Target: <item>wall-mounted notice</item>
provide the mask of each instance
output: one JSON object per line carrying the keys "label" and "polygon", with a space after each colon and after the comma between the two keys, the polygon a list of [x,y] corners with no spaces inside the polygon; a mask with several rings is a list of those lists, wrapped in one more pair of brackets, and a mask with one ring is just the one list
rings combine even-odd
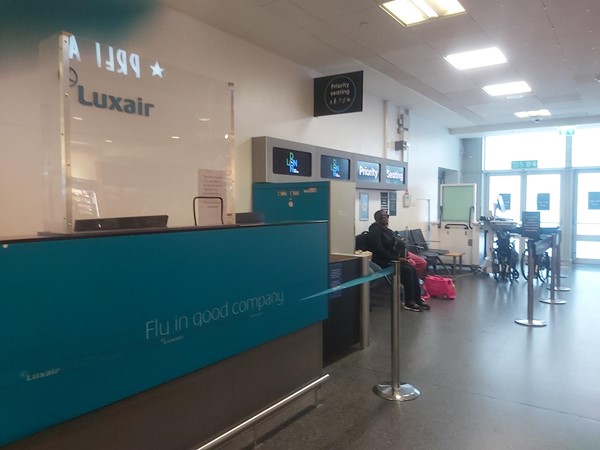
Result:
{"label": "wall-mounted notice", "polygon": [[548,193],[538,193],[537,196],[537,208],[539,211],[546,210],[550,210],[550,194]]}
{"label": "wall-mounted notice", "polygon": [[593,210],[600,210],[600,192],[588,192],[588,209]]}
{"label": "wall-mounted notice", "polygon": [[390,216],[396,216],[397,214],[397,192],[394,191],[389,193],[389,208],[388,212]]}
{"label": "wall-mounted notice", "polygon": [[207,198],[196,199],[195,218],[197,225],[202,226],[218,225],[229,222],[222,215],[227,210],[226,206],[226,191],[227,177],[225,171],[219,170],[214,170],[200,169],[198,172],[198,196]]}
{"label": "wall-mounted notice", "polygon": [[314,117],[329,115],[348,113],[362,111],[363,95],[363,71],[354,72],[318,78],[314,79]]}
{"label": "wall-mounted notice", "polygon": [[388,192],[381,192],[380,195],[380,209],[384,210],[389,212],[389,197]]}
{"label": "wall-mounted notice", "polygon": [[361,192],[359,195],[359,220],[362,221],[368,221],[369,219],[369,195],[370,194]]}

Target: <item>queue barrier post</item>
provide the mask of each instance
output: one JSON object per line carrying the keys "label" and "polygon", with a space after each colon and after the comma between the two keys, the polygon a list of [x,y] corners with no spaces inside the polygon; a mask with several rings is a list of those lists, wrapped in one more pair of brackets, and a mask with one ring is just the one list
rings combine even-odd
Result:
{"label": "queue barrier post", "polygon": [[550,282],[550,297],[548,298],[540,299],[540,302],[551,304],[564,304],[567,302],[565,300],[557,299],[556,294],[557,289],[555,288],[557,280],[560,280],[560,263],[559,250],[560,244],[559,239],[559,235],[557,232],[553,237],[553,243],[552,252],[553,256],[551,261]]}
{"label": "queue barrier post", "polygon": [[388,400],[401,402],[413,400],[419,397],[420,393],[418,389],[409,384],[400,382],[400,362],[401,314],[400,287],[401,283],[400,272],[400,261],[391,261],[394,269],[391,300],[392,304],[391,321],[391,357],[392,365],[391,369],[392,381],[378,384],[373,387],[373,392],[380,397]]}
{"label": "queue barrier post", "polygon": [[[530,271],[530,276],[528,276],[528,290],[527,301],[528,299],[527,318],[525,319],[516,319],[515,322],[520,325],[532,327],[543,327],[547,325],[546,322],[539,320],[533,318],[533,270]],[[527,243],[528,249],[528,267],[533,268],[535,263],[534,261],[535,255],[535,244],[533,239],[528,239]]]}
{"label": "queue barrier post", "polygon": [[[553,250],[553,257],[552,255],[553,263],[553,271],[556,266],[556,283],[554,287],[550,286],[547,286],[547,289],[549,289],[562,292],[566,292],[570,291],[570,288],[561,286],[561,282],[560,281],[562,277],[560,271],[561,262],[560,247],[560,242],[561,232],[559,229],[556,236],[558,240],[556,247]],[[556,260],[556,265],[554,265],[554,260]]]}

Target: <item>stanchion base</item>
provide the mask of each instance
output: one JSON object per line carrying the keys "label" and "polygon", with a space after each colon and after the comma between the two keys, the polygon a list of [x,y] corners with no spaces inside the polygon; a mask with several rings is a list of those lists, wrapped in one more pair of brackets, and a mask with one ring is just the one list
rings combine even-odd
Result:
{"label": "stanchion base", "polygon": [[540,320],[532,319],[533,320],[525,319],[516,319],[515,321],[516,323],[524,326],[537,327],[543,327],[547,325],[546,322]]}
{"label": "stanchion base", "polygon": [[395,401],[408,401],[413,400],[419,397],[420,391],[409,384],[400,384],[398,388],[394,388],[390,382],[385,382],[387,383],[378,384],[373,387],[373,392],[380,397],[388,400]]}
{"label": "stanchion base", "polygon": [[564,300],[548,298],[549,299],[540,299],[539,301],[544,303],[551,304],[555,304],[559,305],[562,304],[566,304],[566,301]]}
{"label": "stanchion base", "polygon": [[[567,292],[571,290],[569,287],[564,287],[560,286],[562,287],[555,287],[554,290],[556,292]],[[551,290],[552,290],[551,286],[547,286],[546,289]]]}

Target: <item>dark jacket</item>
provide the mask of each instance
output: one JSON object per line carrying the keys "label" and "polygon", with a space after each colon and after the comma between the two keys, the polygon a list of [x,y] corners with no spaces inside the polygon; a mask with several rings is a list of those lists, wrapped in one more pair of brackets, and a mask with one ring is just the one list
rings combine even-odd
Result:
{"label": "dark jacket", "polygon": [[375,222],[369,228],[369,234],[370,246],[369,250],[373,253],[372,260],[373,262],[383,268],[389,266],[393,260],[397,260],[405,257],[405,246],[402,240],[396,236],[392,230],[387,227],[384,227]]}

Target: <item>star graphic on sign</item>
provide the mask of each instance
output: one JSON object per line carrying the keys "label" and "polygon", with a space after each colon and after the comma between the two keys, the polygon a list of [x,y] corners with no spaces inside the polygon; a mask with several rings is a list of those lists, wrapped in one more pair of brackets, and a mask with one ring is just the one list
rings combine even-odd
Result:
{"label": "star graphic on sign", "polygon": [[148,66],[151,68],[152,72],[152,76],[157,76],[161,78],[163,77],[163,73],[164,69],[160,67],[160,66],[157,60],[153,65]]}

